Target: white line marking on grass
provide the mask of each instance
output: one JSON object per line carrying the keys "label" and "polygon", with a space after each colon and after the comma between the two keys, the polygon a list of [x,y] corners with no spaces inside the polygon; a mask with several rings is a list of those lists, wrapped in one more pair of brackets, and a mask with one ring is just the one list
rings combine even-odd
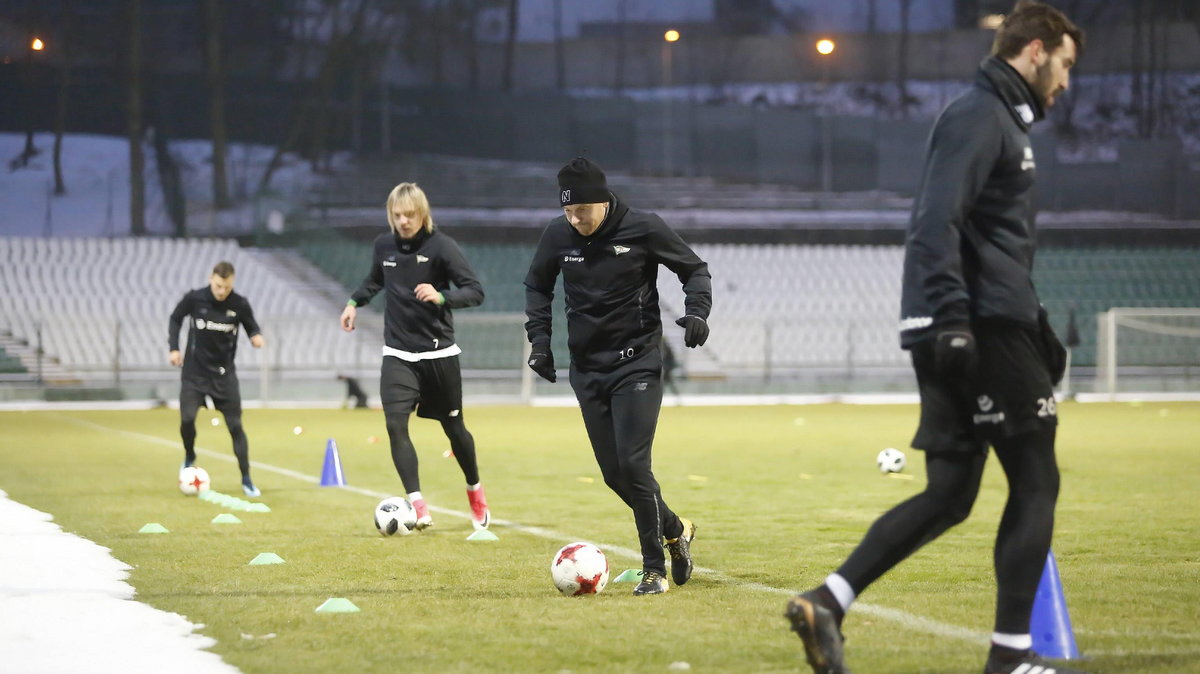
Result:
{"label": "white line marking on grass", "polygon": [[[895,623],[912,630],[982,645],[990,643],[990,633],[945,623],[891,608],[859,601],[854,604],[855,611]],[[723,583],[757,591],[791,597],[797,590],[776,587],[732,577],[714,569],[697,566],[693,570]],[[59,415],[72,423],[137,439],[178,451],[181,443],[152,435],[110,427],[66,415]],[[536,537],[565,542],[580,541],[580,538],[545,528],[525,525],[507,520],[492,518],[494,524]],[[314,484],[321,482],[318,477],[252,460],[251,467]],[[640,562],[642,553],[633,549],[592,541],[608,553],[613,553],[621,557]],[[196,447],[197,454],[232,463],[237,459],[223,452]],[[368,489],[346,485],[340,489],[379,499],[386,498],[391,495]],[[465,519],[471,519],[470,513],[431,505],[430,511]]]}

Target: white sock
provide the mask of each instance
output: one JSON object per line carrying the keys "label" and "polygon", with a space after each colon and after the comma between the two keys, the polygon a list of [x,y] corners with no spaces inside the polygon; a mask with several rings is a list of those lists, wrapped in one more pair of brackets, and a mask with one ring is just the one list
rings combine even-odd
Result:
{"label": "white sock", "polygon": [[482,483],[480,482],[473,485],[468,485],[467,490],[472,492],[477,491],[482,488]]}
{"label": "white sock", "polygon": [[1016,650],[1029,650],[1032,646],[1031,634],[1009,634],[994,632],[991,639],[993,644],[1002,646]]}
{"label": "white sock", "polygon": [[834,572],[828,576],[824,582],[836,599],[844,612],[847,612],[850,606],[856,598],[856,594],[848,582],[844,578]]}
{"label": "white sock", "polygon": [[423,497],[420,491],[415,491],[407,494],[407,498],[411,504],[419,500],[423,500]]}

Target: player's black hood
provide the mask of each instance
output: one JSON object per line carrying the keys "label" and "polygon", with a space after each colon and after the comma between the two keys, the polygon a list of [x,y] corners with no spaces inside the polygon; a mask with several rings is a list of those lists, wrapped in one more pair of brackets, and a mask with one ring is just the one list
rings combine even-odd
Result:
{"label": "player's black hood", "polygon": [[1028,132],[1033,123],[1044,119],[1045,114],[1043,101],[1030,84],[1008,63],[996,56],[989,56],[982,61],[977,73],[976,82],[979,86],[992,91],[1006,104],[1010,113],[1022,130]]}

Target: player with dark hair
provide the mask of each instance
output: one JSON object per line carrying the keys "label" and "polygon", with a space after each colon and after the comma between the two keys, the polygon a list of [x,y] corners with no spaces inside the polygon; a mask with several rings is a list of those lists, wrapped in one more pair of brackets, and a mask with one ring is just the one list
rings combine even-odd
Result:
{"label": "player with dark hair", "polygon": [[667,592],[664,543],[672,556],[672,580],[681,585],[691,577],[692,565],[690,546],[697,527],[668,509],[651,469],[651,449],[663,395],[662,327],[656,283],[660,264],[676,274],[684,287],[686,315],[676,322],[685,329],[685,343],[690,349],[704,344],[710,332],[706,321],[711,307],[711,278],[706,264],[655,214],[631,209],[608,189],[604,172],[590,160],[579,156],[558,172],[562,215],[551,222],[543,233],[526,277],[526,330],[532,348],[529,366],[542,378],[554,383],[557,377],[551,347],[551,304],[557,276],[561,273],[566,297],[568,346],[571,355],[570,376],[596,460],[607,485],[633,510],[643,559],[642,579],[634,590],[635,596]]}
{"label": "player with dark hair", "polygon": [[[192,466],[197,461],[194,446],[196,435],[195,421],[199,407],[206,404],[205,397],[211,398],[216,409],[222,412],[230,435],[242,478],[243,491],[247,496],[258,497],[261,493],[251,480],[248,453],[248,440],[242,424],[242,412],[239,382],[236,375],[235,358],[239,331],[243,327],[253,347],[261,348],[265,342],[248,300],[233,291],[236,270],[231,263],[223,261],[213,267],[208,286],[188,292],[171,313],[169,325],[169,362],[176,367],[182,366],[182,383],[180,397],[181,435],[185,451],[184,467]],[[184,356],[179,349],[179,332],[185,317],[189,322],[187,352]]]}
{"label": "player with dark hair", "polygon": [[390,231],[375,238],[370,272],[349,300],[340,318],[344,331],[354,331],[358,307],[366,304],[381,291],[385,292],[385,329],[380,390],[393,462],[418,517],[417,529],[432,526],[432,517],[420,489],[418,458],[408,431],[409,416],[415,409],[419,417],[439,420],[466,480],[473,527],[480,530],[490,525],[490,513],[478,471],[474,438],[465,426],[462,411],[461,349],[455,340],[452,309],[480,306],[484,298],[483,288],[455,240],[435,228],[426,194],[417,184],[404,182],[393,188],[385,205]]}
{"label": "player with dark hair", "polygon": [[804,644],[808,661],[817,674],[847,673],[843,660],[841,621],[856,597],[891,568],[968,516],[978,492],[990,444],[1008,479],[1009,495],[993,548],[997,593],[994,631],[984,674],[1078,674],[1077,670],[1047,664],[1031,651],[1030,615],[1051,542],[1059,479],[1054,447],[1057,421],[1053,386],[1062,378],[1066,353],[1049,326],[1030,277],[1035,246],[1032,201],[1035,163],[1028,129],[1069,85],[1069,74],[1083,48],[1083,33],[1059,11],[1042,3],[1022,1],[997,30],[991,55],[981,63],[973,87],[950,103],[934,124],[906,239],[900,327],[901,347],[910,350],[921,399],[920,423],[911,445],[926,452],[927,488],[879,517],[847,560],[818,587],[792,598],[785,613]]}

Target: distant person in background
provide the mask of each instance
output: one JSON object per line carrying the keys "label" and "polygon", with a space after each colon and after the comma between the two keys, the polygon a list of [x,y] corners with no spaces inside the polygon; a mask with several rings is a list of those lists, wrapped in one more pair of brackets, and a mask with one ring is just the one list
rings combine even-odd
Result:
{"label": "distant person in background", "polygon": [[564,212],[545,228],[526,277],[526,332],[533,349],[527,365],[543,379],[557,381],[551,344],[551,305],[557,276],[562,275],[567,309],[567,341],[571,357],[570,382],[578,401],[592,449],[606,484],[632,509],[640,542],[643,569],[634,595],[663,594],[667,589],[664,543],[672,559],[672,579],[678,586],[689,581],[693,566],[690,545],[697,527],[668,508],[652,471],[651,451],[663,396],[663,343],[657,284],[660,264],[675,274],[684,287],[686,315],[675,322],[684,328],[684,344],[691,349],[703,345],[709,334],[707,319],[711,306],[711,277],[706,263],[656,214],[631,209],[608,189],[603,170],[585,157],[576,157],[558,173],[560,205]]}
{"label": "distant person in background", "polygon": [[353,406],[357,409],[368,408],[368,402],[367,394],[356,378],[343,374],[339,374],[338,379],[346,382],[347,390],[346,397],[342,407],[349,407],[352,399],[354,401]]}
{"label": "distant person in background", "polygon": [[1029,136],[1030,127],[1069,85],[1069,74],[1083,48],[1083,32],[1057,10],[1042,3],[1022,1],[1007,15],[995,35],[992,52],[980,65],[973,87],[951,102],[934,123],[906,240],[900,327],[901,347],[910,350],[921,400],[920,422],[911,446],[926,451],[926,489],[880,516],[848,559],[823,584],[790,600],[785,613],[802,641],[814,673],[844,673],[841,624],[854,599],[886,572],[968,516],[978,493],[989,447],[993,447],[1010,487],[993,548],[997,593],[994,628],[984,674],[1079,674],[1077,670],[1048,664],[1032,651],[1030,624],[1035,595],[1050,549],[1059,483],[1055,451],[1057,419],[1053,388],[1063,375],[1066,353],[1051,329],[1030,278],[1035,248],[1032,196],[1035,164]]}
{"label": "distant person in background", "polygon": [[[211,399],[215,408],[223,414],[230,435],[242,478],[243,491],[247,496],[256,497],[262,494],[252,482],[248,454],[248,440],[242,424],[242,409],[239,383],[236,375],[235,358],[239,331],[243,327],[253,347],[261,348],[265,342],[248,300],[233,291],[236,270],[230,262],[221,261],[213,267],[208,286],[188,292],[171,313],[169,325],[169,362],[176,367],[182,366],[182,384],[180,396],[181,434],[185,452],[184,467],[193,466],[196,460],[194,445],[196,436],[195,421],[199,407],[206,406],[206,396]],[[179,350],[179,332],[185,317],[190,323],[186,356]]]}
{"label": "distant person in background", "polygon": [[380,390],[393,462],[418,517],[417,529],[429,527],[433,522],[420,487],[417,455],[408,430],[410,413],[439,421],[465,478],[473,526],[480,530],[490,525],[490,514],[477,466],[475,441],[463,422],[460,356],[461,350],[455,340],[452,310],[480,305],[484,298],[483,289],[461,249],[451,237],[435,229],[427,196],[416,183],[399,183],[388,196],[386,210],[390,231],[374,239],[371,269],[342,312],[340,325],[347,332],[355,329],[357,307],[366,305],[380,290],[385,292],[385,329]]}

